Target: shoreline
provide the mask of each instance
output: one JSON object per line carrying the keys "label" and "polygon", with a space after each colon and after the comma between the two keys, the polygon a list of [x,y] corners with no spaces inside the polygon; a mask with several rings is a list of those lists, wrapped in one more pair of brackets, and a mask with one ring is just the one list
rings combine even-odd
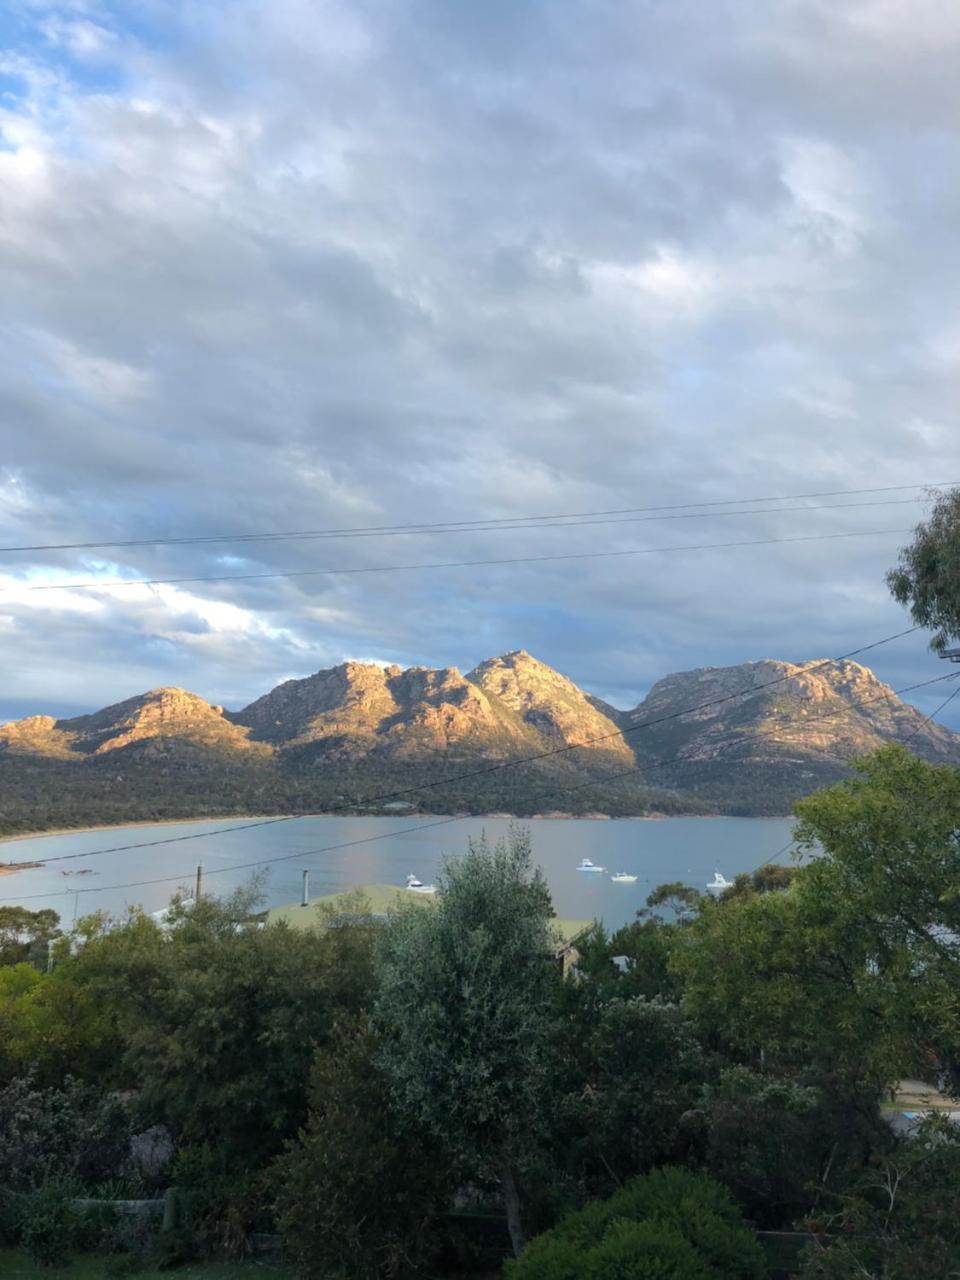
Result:
{"label": "shoreline", "polygon": [[[309,818],[383,818],[396,819],[402,817],[413,819],[452,818],[463,820],[510,820],[518,822],[545,821],[597,821],[612,822],[693,820],[700,821],[736,818],[763,821],[790,821],[795,815],[664,814],[657,812],[647,814],[615,816],[595,812],[579,815],[557,811],[550,811],[540,814],[522,816],[501,812],[478,814],[356,814],[308,813],[287,815],[249,814],[231,814],[207,817],[193,817],[127,821],[74,827],[45,829],[0,836],[0,846],[38,839],[88,834],[103,831],[201,824],[265,822]],[[42,861],[6,864],[0,860],[0,876],[42,865]]]}

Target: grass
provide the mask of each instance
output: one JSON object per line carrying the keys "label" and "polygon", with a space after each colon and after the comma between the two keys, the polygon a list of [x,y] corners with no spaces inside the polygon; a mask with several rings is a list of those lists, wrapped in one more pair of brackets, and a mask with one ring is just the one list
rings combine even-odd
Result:
{"label": "grass", "polygon": [[[72,1262],[62,1267],[44,1267],[32,1261],[24,1250],[0,1250],[0,1274],[7,1280],[104,1280],[112,1275],[121,1275],[119,1255],[77,1255]],[[262,1280],[292,1280],[292,1273],[286,1268],[251,1262],[247,1263],[199,1263],[162,1271],[154,1268],[146,1268],[129,1273],[134,1280]]]}

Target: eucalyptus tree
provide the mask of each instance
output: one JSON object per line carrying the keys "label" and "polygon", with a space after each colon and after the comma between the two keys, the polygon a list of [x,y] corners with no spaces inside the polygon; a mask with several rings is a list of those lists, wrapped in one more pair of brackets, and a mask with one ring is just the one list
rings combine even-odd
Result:
{"label": "eucalyptus tree", "polygon": [[913,543],[901,550],[898,566],[887,574],[887,582],[895,600],[910,607],[912,618],[918,625],[934,629],[931,647],[942,654],[951,641],[960,641],[960,488],[936,495],[929,519],[916,527]]}
{"label": "eucalyptus tree", "polygon": [[373,1022],[381,1041],[379,1061],[395,1107],[429,1132],[459,1161],[465,1176],[500,1181],[514,1252],[521,1252],[524,1240],[517,1175],[541,1133],[549,1087],[549,1043],[553,990],[559,979],[552,957],[554,946],[551,900],[542,874],[533,867],[528,833],[517,829],[492,848],[485,839],[471,842],[464,858],[448,861],[440,875],[438,900],[429,908],[413,906],[400,910],[382,936]]}

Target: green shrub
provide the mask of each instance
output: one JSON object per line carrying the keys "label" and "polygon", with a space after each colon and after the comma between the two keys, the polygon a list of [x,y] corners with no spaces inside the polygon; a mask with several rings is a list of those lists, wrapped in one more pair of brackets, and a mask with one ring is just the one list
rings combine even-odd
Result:
{"label": "green shrub", "polygon": [[505,1276],[510,1280],[584,1280],[584,1251],[568,1240],[548,1231],[533,1239],[528,1243],[519,1259],[508,1261],[505,1265]]}
{"label": "green shrub", "polygon": [[[28,1193],[55,1180],[74,1176],[85,1186],[92,1187],[119,1173],[129,1150],[131,1123],[123,1102],[67,1076],[60,1088],[41,1088],[29,1076],[17,1078],[0,1086],[0,1188],[7,1193]],[[9,1235],[0,1221],[0,1234]]]}
{"label": "green shrub", "polygon": [[76,1245],[79,1228],[79,1218],[72,1203],[78,1189],[73,1180],[51,1180],[21,1197],[18,1235],[21,1244],[26,1248],[37,1263],[46,1266],[60,1265],[68,1260],[70,1252]]}
{"label": "green shrub", "polygon": [[675,1227],[660,1221],[637,1222],[622,1220],[613,1223],[602,1242],[590,1255],[584,1275],[585,1280],[707,1280],[717,1273],[710,1268],[696,1250]]}
{"label": "green shrub", "polygon": [[742,1221],[740,1213],[726,1190],[705,1175],[682,1168],[663,1168],[633,1180],[605,1201],[594,1201],[563,1219],[556,1227],[531,1241],[520,1258],[506,1263],[507,1280],[697,1280],[709,1277],[718,1280],[760,1280],[766,1273],[764,1257],[754,1234]]}
{"label": "green shrub", "polygon": [[706,1175],[681,1167],[668,1166],[653,1171],[642,1177],[634,1179],[605,1202],[609,1217],[639,1219],[659,1217],[680,1221],[687,1220],[692,1213],[703,1212],[732,1224],[740,1222],[741,1214],[726,1189]]}

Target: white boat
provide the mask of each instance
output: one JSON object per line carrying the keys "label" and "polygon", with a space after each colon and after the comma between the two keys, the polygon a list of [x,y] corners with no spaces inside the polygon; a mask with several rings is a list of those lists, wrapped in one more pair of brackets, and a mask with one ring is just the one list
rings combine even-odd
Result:
{"label": "white boat", "polygon": [[601,873],[605,871],[604,867],[596,865],[588,858],[584,857],[577,868],[578,871],[587,872],[596,872]]}
{"label": "white boat", "polygon": [[612,882],[619,883],[633,883],[637,881],[638,877],[639,876],[621,871],[611,875]]}
{"label": "white boat", "polygon": [[707,883],[707,890],[714,893],[720,893],[725,890],[733,887],[733,883],[728,880],[717,870],[715,872],[713,880]]}
{"label": "white boat", "polygon": [[436,893],[436,886],[432,884],[426,885],[414,874],[410,873],[407,878],[406,883],[406,888],[410,891],[425,894],[432,894]]}

